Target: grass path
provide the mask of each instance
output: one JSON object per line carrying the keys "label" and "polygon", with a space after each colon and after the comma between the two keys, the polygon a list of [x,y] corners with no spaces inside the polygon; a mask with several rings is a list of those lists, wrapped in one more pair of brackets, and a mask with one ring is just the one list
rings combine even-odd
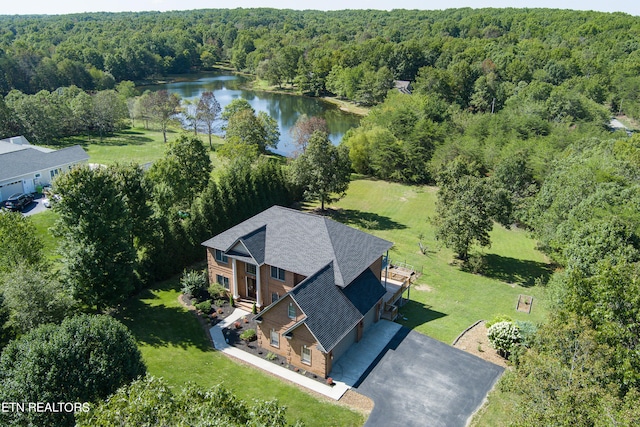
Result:
{"label": "grass path", "polygon": [[[482,251],[488,264],[484,275],[471,274],[452,264],[454,257],[451,251],[438,245],[435,239],[434,228],[427,219],[435,214],[436,188],[424,186],[410,186],[367,179],[357,179],[352,182],[345,198],[336,203],[333,207],[339,209],[336,219],[393,242],[394,246],[390,252],[391,260],[408,263],[424,273],[411,291],[411,301],[401,309],[401,314],[408,320],[400,322],[411,328],[450,344],[459,333],[476,321],[482,319],[490,319],[499,314],[506,314],[515,319],[543,322],[547,313],[544,301],[544,289],[534,285],[536,278],[548,276],[550,271],[543,254],[535,250],[535,242],[523,230],[508,230],[496,224],[491,234],[492,246]],[[534,302],[531,314],[517,313],[515,307],[519,294],[534,295]],[[419,247],[420,237],[427,250],[426,256],[422,254]]]}
{"label": "grass path", "polygon": [[189,381],[208,387],[222,383],[243,399],[250,401],[254,399],[270,400],[274,398],[287,407],[287,417],[292,424],[298,419],[302,420],[306,426],[361,426],[365,420],[364,416],[347,408],[325,400],[320,400],[281,380],[270,376],[256,369],[242,365],[213,350],[205,333],[194,316],[181,306],[177,299],[179,294],[177,278],[159,284],[153,289],[144,291],[138,298],[132,298],[124,308],[118,317],[131,329],[137,340],[150,374],[164,378],[173,386],[180,386]]}

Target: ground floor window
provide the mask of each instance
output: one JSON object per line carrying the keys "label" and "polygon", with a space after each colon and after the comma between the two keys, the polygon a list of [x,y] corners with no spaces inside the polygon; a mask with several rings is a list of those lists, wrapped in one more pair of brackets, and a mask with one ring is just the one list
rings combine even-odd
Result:
{"label": "ground floor window", "polygon": [[311,365],[311,348],[310,348],[305,345],[302,347],[301,360],[303,363]]}
{"label": "ground floor window", "polygon": [[271,332],[270,338],[270,342],[271,346],[279,348],[279,333],[274,329],[272,329]]}
{"label": "ground floor window", "polygon": [[229,282],[229,278],[218,274],[217,276],[216,274],[216,282],[221,285],[226,289],[229,290],[230,288]]}

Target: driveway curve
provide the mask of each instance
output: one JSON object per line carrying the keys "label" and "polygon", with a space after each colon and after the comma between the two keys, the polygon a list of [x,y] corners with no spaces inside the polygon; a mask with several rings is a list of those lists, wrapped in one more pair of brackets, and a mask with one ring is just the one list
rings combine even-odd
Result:
{"label": "driveway curve", "polygon": [[376,404],[364,427],[413,426],[448,427],[465,426],[468,420],[481,405],[487,394],[504,371],[502,367],[490,363],[470,354],[406,328],[402,328],[394,337],[368,373],[357,387],[358,392],[371,398]]}

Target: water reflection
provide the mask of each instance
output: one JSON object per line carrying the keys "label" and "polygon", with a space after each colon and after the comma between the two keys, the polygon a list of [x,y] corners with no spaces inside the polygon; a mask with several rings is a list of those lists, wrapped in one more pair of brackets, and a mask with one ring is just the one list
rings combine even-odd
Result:
{"label": "water reflection", "polygon": [[[223,109],[233,100],[239,98],[245,98],[257,112],[264,111],[278,122],[281,134],[279,143],[276,151],[281,154],[290,154],[294,149],[290,132],[298,117],[305,114],[311,117],[316,116],[323,117],[327,122],[330,134],[329,138],[334,144],[338,144],[346,132],[359,124],[359,117],[342,111],[333,105],[322,101],[318,99],[292,95],[250,91],[241,89],[241,85],[247,80],[244,76],[220,73],[210,73],[193,80],[175,82],[159,85],[143,86],[141,90],[160,90],[165,89],[170,92],[179,94],[183,99],[191,100],[198,97],[205,91],[212,91]],[[219,130],[222,124],[221,120],[217,125]]]}

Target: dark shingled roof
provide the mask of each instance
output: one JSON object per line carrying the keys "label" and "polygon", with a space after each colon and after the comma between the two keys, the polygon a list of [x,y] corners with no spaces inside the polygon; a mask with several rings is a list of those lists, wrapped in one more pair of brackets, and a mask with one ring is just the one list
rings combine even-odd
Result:
{"label": "dark shingled roof", "polygon": [[21,150],[0,154],[0,181],[21,176],[27,174],[88,160],[89,156],[81,146],[77,145],[48,153],[32,148],[26,148]]}
{"label": "dark shingled roof", "polygon": [[266,226],[263,226],[244,236],[240,239],[258,264],[262,265],[264,263],[265,255],[265,246],[266,230]]}
{"label": "dark shingled roof", "polygon": [[334,274],[333,261],[306,279],[288,293],[307,317],[304,322],[317,340],[323,352],[327,353],[333,349],[347,333],[353,329],[363,317],[358,310],[339,289],[334,282]]}
{"label": "dark shingled roof", "polygon": [[392,243],[334,221],[328,218],[278,206],[274,206],[202,243],[208,247],[228,251],[239,241],[243,242],[256,261],[309,277],[332,261],[336,285],[343,287],[350,283],[391,247]]}
{"label": "dark shingled roof", "polygon": [[363,316],[385,295],[386,291],[374,273],[369,269],[367,269],[347,287],[342,289],[342,291],[349,300],[358,310]]}

